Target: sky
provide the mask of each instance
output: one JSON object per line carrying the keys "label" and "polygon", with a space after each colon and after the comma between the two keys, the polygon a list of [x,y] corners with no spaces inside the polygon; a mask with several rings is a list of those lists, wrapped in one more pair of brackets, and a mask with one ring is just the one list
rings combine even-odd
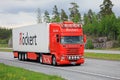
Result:
{"label": "sky", "polygon": [[[37,13],[37,9],[40,8],[41,10],[41,14],[44,15],[44,11],[47,10],[52,16],[52,12],[54,5],[57,5],[59,13],[61,9],[64,9],[68,15],[69,13],[68,7],[69,8],[71,7],[70,3],[72,2],[76,2],[79,6],[79,10],[82,15],[85,13],[87,13],[89,9],[93,9],[91,10],[97,13],[100,11],[100,7],[99,7],[103,2],[103,0],[0,0],[0,27],[4,27],[11,28],[18,27],[26,25],[36,24],[37,22],[37,17],[36,19]],[[113,12],[114,12],[116,16],[120,16],[120,0],[111,0],[114,5],[113,8]]]}

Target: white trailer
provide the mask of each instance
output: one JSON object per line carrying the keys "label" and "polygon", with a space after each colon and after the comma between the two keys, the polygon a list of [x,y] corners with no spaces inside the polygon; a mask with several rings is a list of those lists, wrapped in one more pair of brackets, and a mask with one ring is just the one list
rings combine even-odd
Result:
{"label": "white trailer", "polygon": [[40,23],[42,24],[39,24],[27,26],[16,28],[14,28],[12,32],[13,38],[13,51],[28,52],[40,52],[49,53],[49,24],[45,23]]}

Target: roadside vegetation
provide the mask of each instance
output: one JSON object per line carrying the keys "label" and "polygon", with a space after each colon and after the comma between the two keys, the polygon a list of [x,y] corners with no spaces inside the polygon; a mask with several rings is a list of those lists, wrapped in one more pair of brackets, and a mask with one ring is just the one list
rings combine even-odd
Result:
{"label": "roadside vegetation", "polygon": [[0,51],[3,52],[12,52],[14,50],[5,48],[0,48]]}
{"label": "roadside vegetation", "polygon": [[116,47],[118,48],[95,48],[92,50],[107,50],[118,51],[120,50],[120,47]]}
{"label": "roadside vegetation", "polygon": [[118,61],[116,60],[120,61],[120,54],[111,54],[99,53],[85,53],[85,58],[91,58],[98,59],[111,60],[115,60]]}
{"label": "roadside vegetation", "polygon": [[120,50],[120,47],[116,47],[118,48],[109,48],[106,50]]}
{"label": "roadside vegetation", "polygon": [[7,48],[8,46],[8,44],[2,44],[1,42],[0,47],[1,48]]}
{"label": "roadside vegetation", "polygon": [[0,27],[0,48],[3,48],[8,47],[8,43],[10,38],[11,38],[12,34],[12,29],[9,29]]}
{"label": "roadside vegetation", "polygon": [[0,80],[66,80],[62,78],[54,75],[52,76],[53,75],[48,75],[40,73],[27,70],[20,68],[9,66],[8,66],[4,64],[0,63]]}

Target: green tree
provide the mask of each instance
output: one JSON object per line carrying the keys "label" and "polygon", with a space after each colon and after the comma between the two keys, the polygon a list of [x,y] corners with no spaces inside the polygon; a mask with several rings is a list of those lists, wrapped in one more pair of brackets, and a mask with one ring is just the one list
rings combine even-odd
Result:
{"label": "green tree", "polygon": [[85,13],[83,18],[84,24],[85,25],[87,25],[89,21],[88,18],[87,14]]}
{"label": "green tree", "polygon": [[102,18],[100,24],[101,22],[102,31],[103,29],[102,34],[103,36],[107,36],[108,38],[112,40],[116,40],[117,36],[117,30],[116,21],[116,17],[113,15],[106,15],[106,16]]}
{"label": "green tree", "polygon": [[100,5],[100,12],[99,12],[101,20],[100,22],[102,29],[103,30],[102,35],[106,36],[110,39],[115,40],[117,39],[117,32],[118,34],[117,29],[116,22],[116,18],[113,11],[112,10],[113,5],[111,1],[112,0],[105,0],[102,2],[104,3]]}
{"label": "green tree", "polygon": [[89,10],[87,14],[84,14],[84,23],[85,25],[91,23],[92,24],[95,13],[90,9]]}
{"label": "green tree", "polygon": [[93,40],[88,39],[85,47],[87,48],[85,49],[93,49],[94,47],[92,41]]}
{"label": "green tree", "polygon": [[117,36],[117,40],[119,43],[119,47],[120,45],[120,17],[118,17],[116,22],[118,23],[116,23],[117,33],[118,33]]}
{"label": "green tree", "polygon": [[90,9],[87,14],[84,14],[84,25],[83,29],[84,27],[84,31],[87,35],[94,36],[98,36],[100,31],[99,28],[99,22],[97,18],[97,14]]}
{"label": "green tree", "polygon": [[53,12],[52,15],[53,13],[52,22],[60,22],[60,14],[59,14],[57,6],[55,5],[53,9]]}
{"label": "green tree", "polygon": [[93,21],[93,13],[91,9],[89,9],[88,14],[88,18],[90,23],[94,22]]}
{"label": "green tree", "polygon": [[68,19],[68,17],[66,13],[62,8],[61,11],[61,21],[67,21]]}
{"label": "green tree", "polygon": [[12,29],[0,28],[0,44],[7,44],[9,39],[12,35]]}
{"label": "green tree", "polygon": [[70,16],[70,20],[72,20],[72,21],[77,23],[81,21],[81,15],[78,9],[80,7],[76,4],[78,3],[72,2],[70,3],[72,7],[70,8],[69,9],[70,13],[69,18]]}
{"label": "green tree", "polygon": [[50,18],[49,14],[47,10],[45,10],[44,15],[44,22],[49,23],[50,22]]}
{"label": "green tree", "polygon": [[106,15],[109,15],[114,14],[112,10],[113,5],[111,1],[112,0],[105,0],[102,2],[104,3],[100,5],[100,12],[99,12],[102,18],[103,17]]}

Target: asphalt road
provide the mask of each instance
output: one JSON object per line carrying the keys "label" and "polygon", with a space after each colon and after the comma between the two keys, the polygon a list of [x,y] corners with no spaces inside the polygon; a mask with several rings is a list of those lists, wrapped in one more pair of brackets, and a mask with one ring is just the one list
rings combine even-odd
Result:
{"label": "asphalt road", "polygon": [[57,75],[62,77],[66,79],[67,80],[120,80],[120,61],[114,61],[102,60],[90,59],[86,59],[86,60],[85,64],[84,64],[80,66],[59,66],[55,67],[50,65],[40,64],[36,62],[24,61],[20,61],[16,59],[13,58],[13,54],[9,52],[0,52],[0,63],[3,63],[9,65],[20,67],[30,70],[38,72],[41,72],[47,74],[53,75]]}

